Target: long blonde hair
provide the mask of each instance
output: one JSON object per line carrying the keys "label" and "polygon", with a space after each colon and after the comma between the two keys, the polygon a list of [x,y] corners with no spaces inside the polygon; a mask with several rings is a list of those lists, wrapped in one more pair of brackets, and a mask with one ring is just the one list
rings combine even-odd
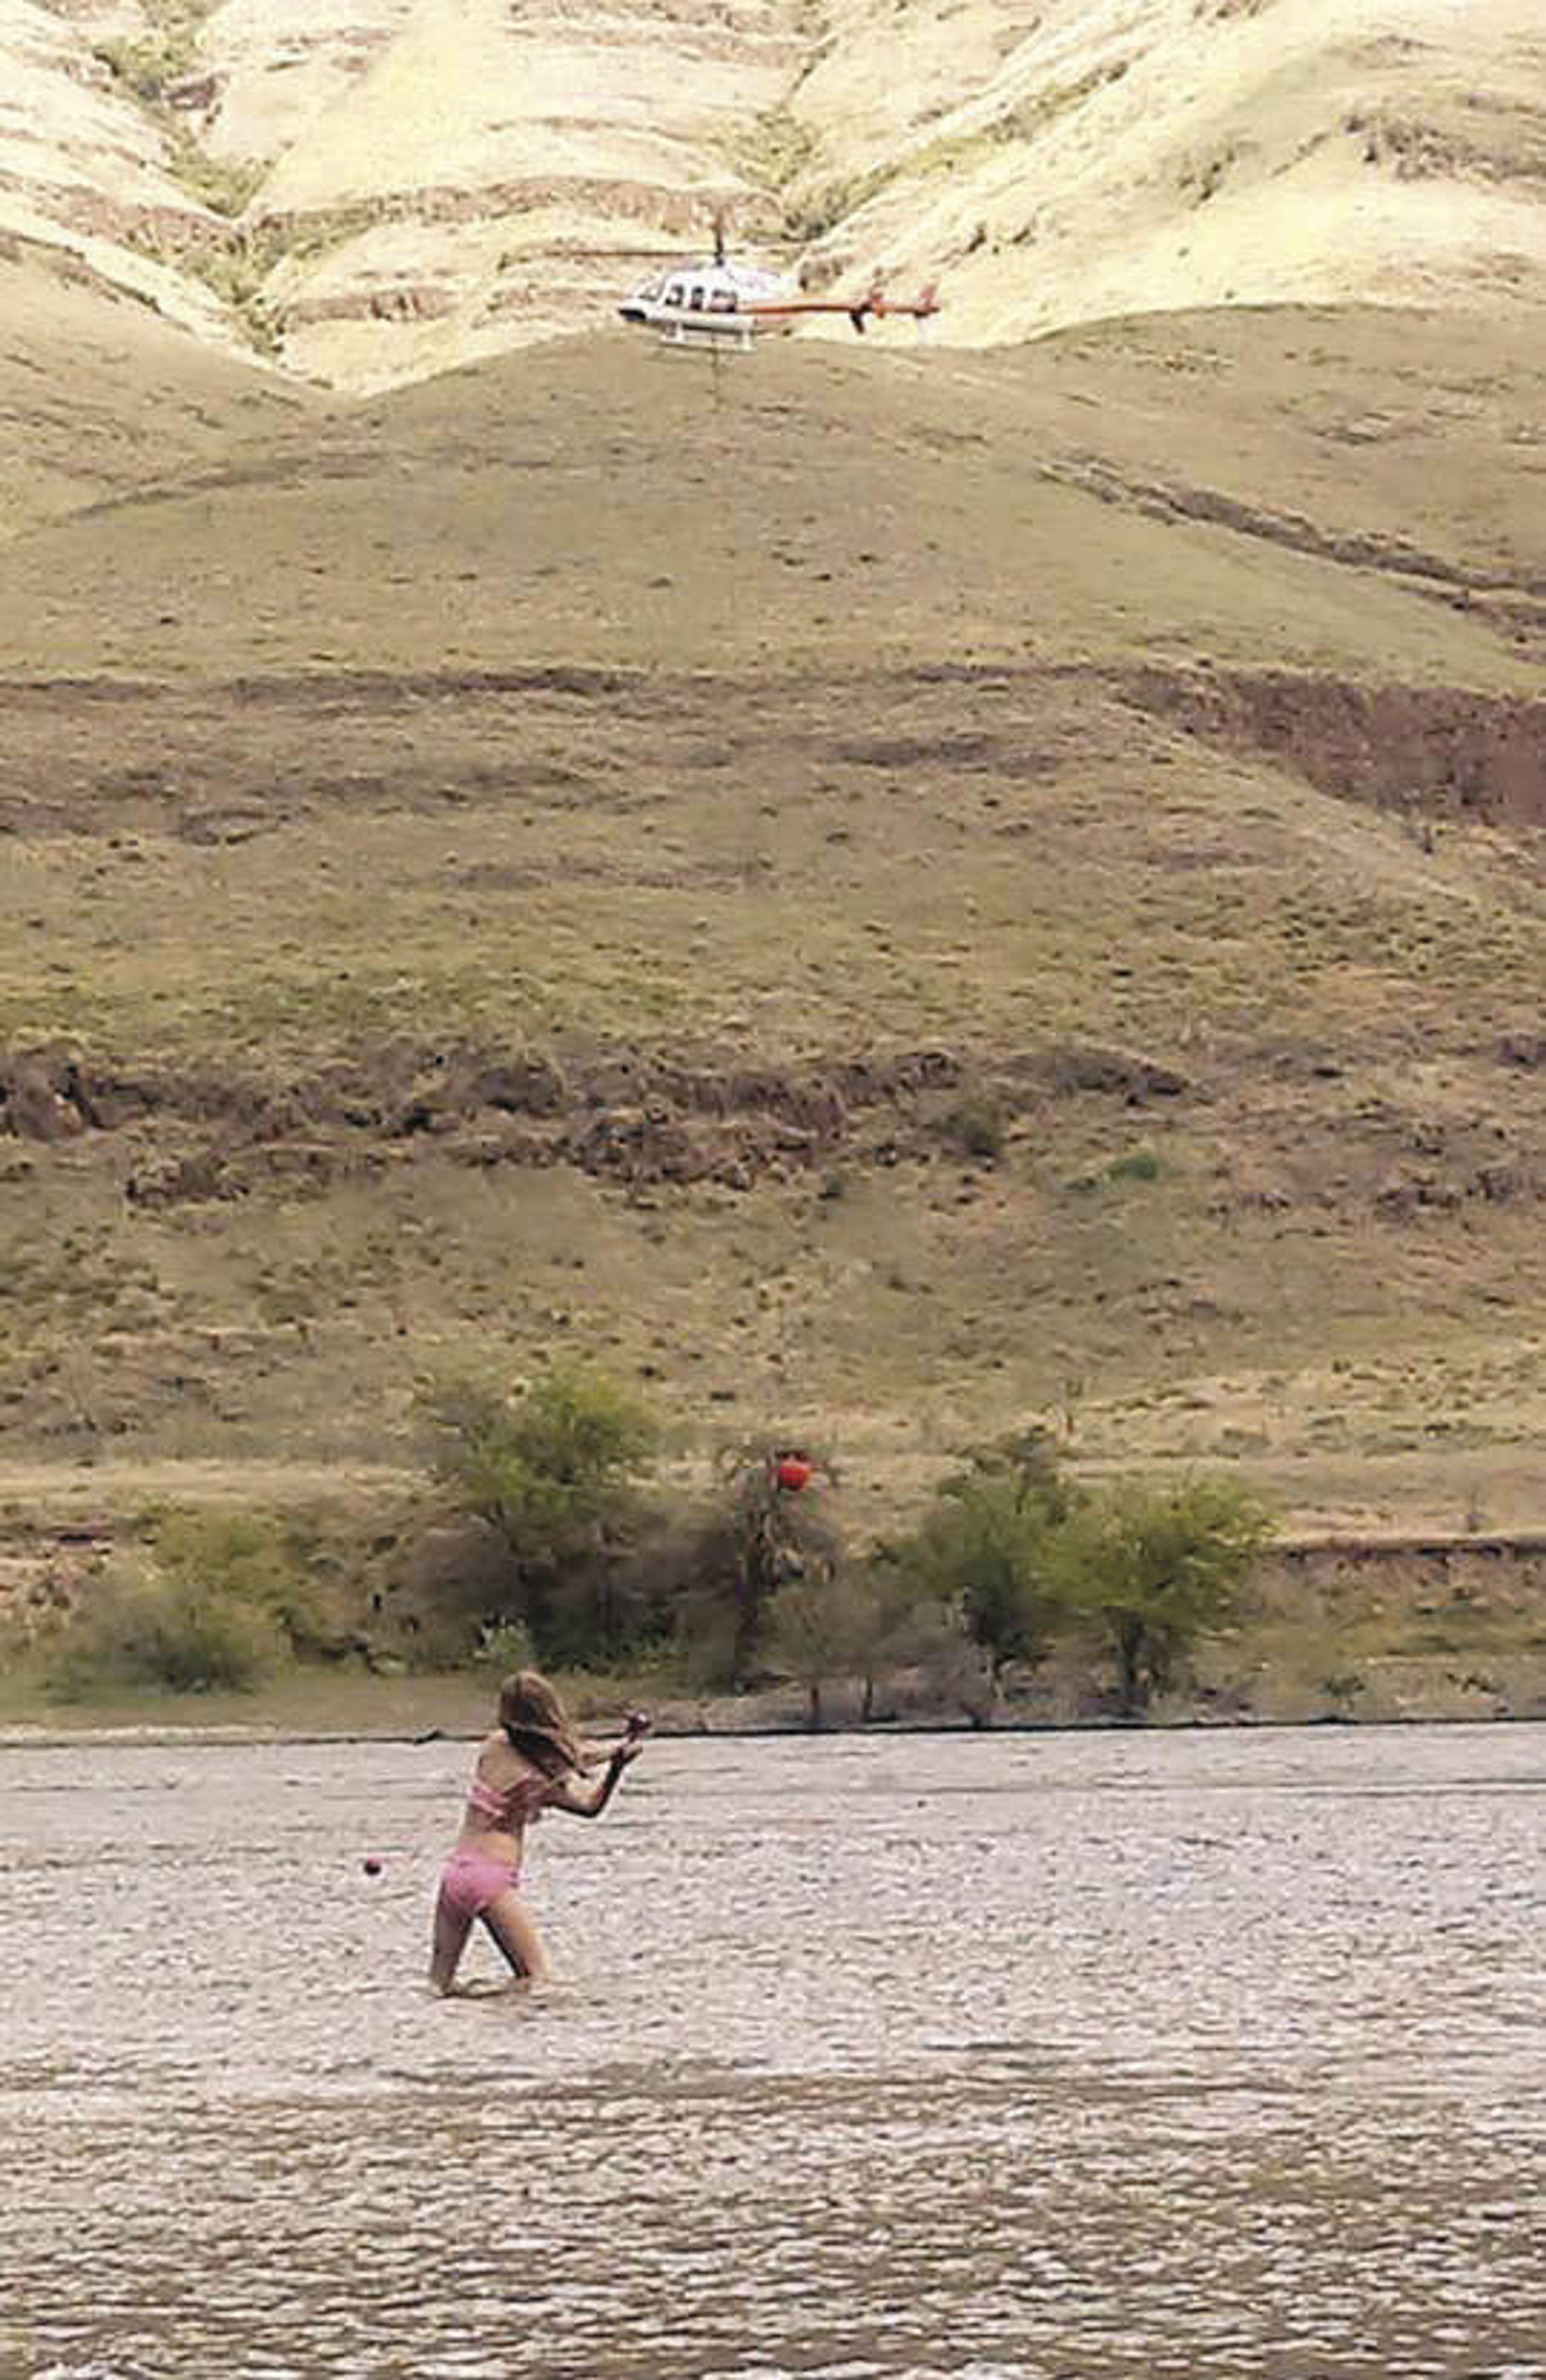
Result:
{"label": "long blonde hair", "polygon": [[546,1678],[534,1670],[524,1670],[508,1675],[501,1685],[498,1703],[498,1720],[512,1749],[549,1778],[556,1779],[588,1766],[578,1732],[557,1692]]}

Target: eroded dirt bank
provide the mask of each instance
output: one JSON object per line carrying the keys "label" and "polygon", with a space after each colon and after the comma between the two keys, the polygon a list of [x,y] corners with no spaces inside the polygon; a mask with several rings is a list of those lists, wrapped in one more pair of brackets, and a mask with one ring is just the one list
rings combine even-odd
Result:
{"label": "eroded dirt bank", "polygon": [[1511,701],[1458,689],[1368,686],[1301,674],[1199,672],[1141,674],[1130,682],[1134,698],[1198,737],[1266,758],[1338,798],[1432,818],[1473,817],[1506,827],[1537,828],[1546,821],[1546,702]]}
{"label": "eroded dirt bank", "polygon": [[[1122,720],[1138,755],[1150,756],[1150,720],[1271,763],[1345,801],[1528,828],[1546,823],[1546,702],[1455,686],[1367,683],[1310,672],[954,663],[849,676],[700,674],[558,666],[494,670],[286,672],[196,686],[127,676],[0,679],[0,710],[10,762],[0,795],[0,824],[13,833],[132,833],[138,826],[214,844],[274,832],[299,810],[447,801],[443,765],[458,765],[460,798],[530,798],[564,808],[590,795],[636,810],[649,799],[647,783],[628,797],[614,775],[630,738],[649,752],[648,778],[675,764],[696,773],[822,766],[895,772],[931,763],[1013,783],[1046,776],[1068,759],[1074,710],[1098,750]],[[396,730],[408,721],[416,730],[411,748]]]}

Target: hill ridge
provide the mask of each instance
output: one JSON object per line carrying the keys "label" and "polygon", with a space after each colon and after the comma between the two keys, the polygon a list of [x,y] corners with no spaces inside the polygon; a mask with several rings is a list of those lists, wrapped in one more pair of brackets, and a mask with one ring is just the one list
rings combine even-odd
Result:
{"label": "hill ridge", "polygon": [[951,337],[992,346],[1129,311],[1291,300],[1540,310],[1546,302],[1546,57],[1533,1],[1270,0],[1246,10],[1178,0],[1050,0],[1029,19],[1000,0],[744,0],[730,26],[685,0],[623,16],[596,5],[511,13],[497,0],[330,0],[213,7],[185,0],[59,8],[4,0],[0,55],[25,96],[27,129],[0,130],[0,230],[58,242],[210,344],[247,348],[303,380],[376,389],[598,323],[645,255],[682,250],[728,209],[738,242],[795,262],[822,288],[863,276],[945,280]]}

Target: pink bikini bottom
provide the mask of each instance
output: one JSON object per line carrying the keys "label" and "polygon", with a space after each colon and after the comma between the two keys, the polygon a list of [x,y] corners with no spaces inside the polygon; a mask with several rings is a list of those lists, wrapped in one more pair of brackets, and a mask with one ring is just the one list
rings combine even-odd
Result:
{"label": "pink bikini bottom", "polygon": [[491,1856],[472,1851],[458,1851],[449,1856],[440,1877],[440,1899],[455,1912],[470,1920],[477,1916],[498,1897],[518,1886],[519,1871]]}

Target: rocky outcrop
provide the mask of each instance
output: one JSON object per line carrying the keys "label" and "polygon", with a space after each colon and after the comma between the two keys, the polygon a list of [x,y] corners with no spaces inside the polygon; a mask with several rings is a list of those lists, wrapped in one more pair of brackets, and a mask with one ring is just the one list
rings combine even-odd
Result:
{"label": "rocky outcrop", "polygon": [[387,1049],[274,1086],[226,1074],[123,1066],[67,1052],[0,1052],[0,1137],[48,1144],[90,1134],[121,1135],[124,1190],[131,1203],[155,1208],[243,1196],[259,1186],[317,1187],[405,1162],[425,1148],[476,1166],[562,1167],[627,1186],[710,1183],[744,1190],[764,1177],[795,1178],[840,1156],[886,1166],[955,1147],[961,1095],[989,1099],[1002,1122],[1062,1098],[1088,1095],[1130,1107],[1185,1095],[1185,1076],[1140,1054],[1060,1044],[997,1058],[939,1048],[828,1056],[783,1066],[752,1066],[728,1050],[615,1048],[573,1053],[486,1049],[412,1051]]}

